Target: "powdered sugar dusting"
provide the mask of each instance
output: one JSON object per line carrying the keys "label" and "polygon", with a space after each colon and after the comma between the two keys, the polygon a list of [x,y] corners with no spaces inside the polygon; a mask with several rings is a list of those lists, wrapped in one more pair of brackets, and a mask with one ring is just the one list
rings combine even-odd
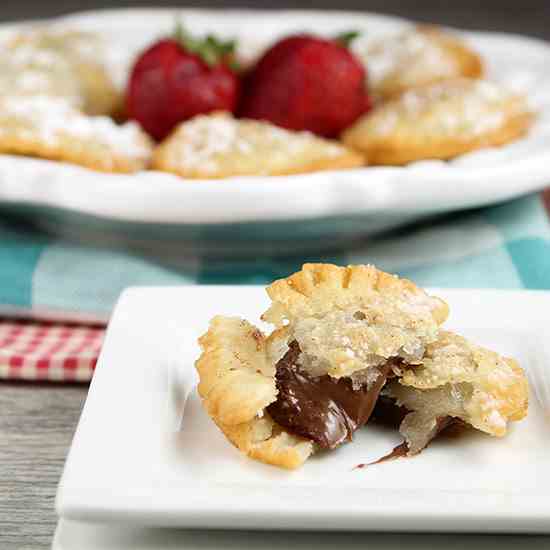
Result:
{"label": "powdered sugar dusting", "polygon": [[457,79],[416,90],[410,90],[402,95],[398,101],[391,102],[376,111],[372,118],[377,134],[389,134],[397,125],[404,121],[416,123],[418,131],[435,131],[439,133],[477,135],[501,126],[509,114],[508,103],[514,100],[516,96],[488,81],[478,80]]}
{"label": "powdered sugar dusting", "polygon": [[103,146],[116,153],[131,157],[142,158],[148,156],[150,151],[142,132],[136,124],[132,122],[121,125],[115,124],[110,118],[101,116],[93,117],[83,115],[64,99],[41,96],[5,97],[0,103],[0,118],[3,122],[0,132],[30,133],[46,143],[52,145],[56,145],[62,136],[68,137]]}
{"label": "powdered sugar dusting", "polygon": [[414,315],[431,315],[431,313],[441,305],[441,301],[437,298],[432,297],[424,292],[415,292],[405,291],[403,294],[403,299],[400,303],[400,308],[409,314]]}
{"label": "powdered sugar dusting", "polygon": [[364,388],[370,389],[378,380],[381,374],[381,370],[377,367],[371,367],[355,372],[350,376],[352,384],[352,388],[357,391]]}
{"label": "powdered sugar dusting", "polygon": [[66,63],[60,54],[51,50],[44,50],[31,46],[27,45],[25,46],[20,46],[9,51],[9,55],[6,53],[13,64],[20,67],[24,67],[30,64],[35,64],[50,68],[59,63]]}
{"label": "powdered sugar dusting", "polygon": [[[205,172],[215,172],[219,167],[219,162],[229,155],[239,155],[243,157],[254,157],[268,151],[271,157],[303,154],[315,142],[319,143],[320,139],[308,132],[290,132],[267,123],[249,120],[238,120],[225,113],[217,113],[213,115],[201,115],[183,124],[174,136],[179,143],[172,153],[172,161],[182,164],[191,169],[195,168]],[[343,150],[341,146],[324,142],[323,154],[327,156],[339,156]]]}
{"label": "powdered sugar dusting", "polygon": [[178,151],[178,155],[183,163],[192,167],[200,167],[206,172],[214,172],[218,167],[215,157],[220,154],[228,153],[234,148],[239,151],[246,151],[250,145],[238,138],[237,125],[231,118],[223,116],[207,117],[200,116],[185,125],[183,132],[185,137]]}
{"label": "powdered sugar dusting", "polygon": [[66,59],[56,51],[43,50],[27,45],[21,45],[14,49],[5,50],[0,52],[0,96],[37,95],[62,96],[68,100],[76,107],[80,107],[82,103],[80,86],[78,81],[74,78],[74,73]]}
{"label": "powdered sugar dusting", "polygon": [[401,79],[412,83],[432,76],[441,77],[451,77],[456,75],[457,67],[454,58],[450,57],[430,35],[414,29],[395,35],[383,38],[373,44],[360,54],[367,66],[370,82],[375,87],[380,84],[387,78],[397,75]]}

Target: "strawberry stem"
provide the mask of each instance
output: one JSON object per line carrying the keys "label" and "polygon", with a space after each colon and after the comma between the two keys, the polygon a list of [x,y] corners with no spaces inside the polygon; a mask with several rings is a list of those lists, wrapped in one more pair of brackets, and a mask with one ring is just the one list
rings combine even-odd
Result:
{"label": "strawberry stem", "polygon": [[186,29],[180,20],[177,22],[173,37],[185,50],[198,55],[202,58],[204,62],[211,66],[221,63],[225,63],[232,68],[234,68],[233,54],[236,46],[235,40],[222,41],[210,33],[204,38],[196,38]]}
{"label": "strawberry stem", "polygon": [[345,47],[350,47],[351,43],[362,33],[359,31],[349,31],[340,33],[332,39],[337,42],[341,45]]}

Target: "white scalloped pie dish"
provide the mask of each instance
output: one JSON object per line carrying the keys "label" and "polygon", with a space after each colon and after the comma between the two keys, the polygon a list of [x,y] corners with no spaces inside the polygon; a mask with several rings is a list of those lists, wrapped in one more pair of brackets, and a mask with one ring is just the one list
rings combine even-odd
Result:
{"label": "white scalloped pie dish", "polygon": [[[526,93],[539,116],[528,136],[507,146],[482,150],[459,157],[449,162],[433,161],[418,162],[405,167],[367,168],[292,176],[231,178],[219,181],[186,181],[169,174],[150,171],[132,175],[102,174],[68,164],[30,158],[0,155],[0,206],[46,207],[118,221],[183,226],[207,225],[355,217],[359,216],[369,222],[361,226],[364,231],[376,230],[428,215],[495,203],[543,188],[550,182],[550,46],[543,41],[503,34],[472,32],[463,35],[484,58],[489,78]],[[363,30],[370,36],[396,32],[406,24],[402,19],[369,14],[337,12],[287,12],[178,10],[174,9],[142,10],[132,9],[84,13],[58,19],[59,24],[90,29],[105,34],[112,43],[113,65],[121,79],[133,55],[157,36],[170,31],[177,13],[197,32],[208,30],[226,35],[243,37],[242,47],[250,51],[282,34],[304,29],[327,34],[350,28]],[[332,231],[324,226],[313,230],[319,235]],[[12,32],[14,27],[4,25],[0,34]]]}

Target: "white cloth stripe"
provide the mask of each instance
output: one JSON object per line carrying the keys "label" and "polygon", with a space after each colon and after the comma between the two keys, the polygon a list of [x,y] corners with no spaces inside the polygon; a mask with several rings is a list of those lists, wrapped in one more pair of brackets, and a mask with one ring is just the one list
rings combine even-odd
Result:
{"label": "white cloth stripe", "polygon": [[19,376],[24,379],[31,380],[36,380],[37,378],[38,370],[34,362],[29,362],[25,361],[23,365],[18,369]]}
{"label": "white cloth stripe", "polygon": [[64,369],[60,366],[53,366],[51,364],[47,371],[47,376],[49,380],[56,381],[61,381],[65,379],[65,373]]}
{"label": "white cloth stripe", "polygon": [[346,256],[346,263],[350,264],[363,263],[370,263],[381,266],[387,271],[396,271],[433,264],[440,262],[452,262],[468,256],[478,254],[503,244],[503,237],[496,227],[490,224],[481,216],[472,215],[466,220],[450,222],[444,227],[439,226],[416,232],[411,235],[405,235],[398,240],[394,237],[382,238],[377,240],[360,252],[352,252]]}

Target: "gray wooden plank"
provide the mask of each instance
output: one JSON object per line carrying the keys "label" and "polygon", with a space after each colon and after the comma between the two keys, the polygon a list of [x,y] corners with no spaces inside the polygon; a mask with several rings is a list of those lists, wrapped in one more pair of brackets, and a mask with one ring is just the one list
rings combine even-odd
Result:
{"label": "gray wooden plank", "polygon": [[56,521],[54,506],[55,492],[65,459],[87,390],[87,386],[79,385],[62,386],[1,383],[0,388],[0,546],[1,550],[49,548]]}

